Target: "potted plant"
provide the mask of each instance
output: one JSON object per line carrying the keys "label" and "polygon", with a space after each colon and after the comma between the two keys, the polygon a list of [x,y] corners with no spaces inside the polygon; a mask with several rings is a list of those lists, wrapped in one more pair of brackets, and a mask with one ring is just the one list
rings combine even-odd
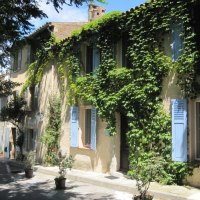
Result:
{"label": "potted plant", "polygon": [[60,155],[62,154],[59,154],[58,159],[59,169],[58,174],[59,172],[59,176],[54,179],[55,181],[56,189],[65,189],[66,175],[68,169],[71,170],[74,160],[72,156],[70,154],[69,156],[67,155],[64,157]]}
{"label": "potted plant", "polygon": [[26,178],[32,178],[33,176],[33,168],[35,164],[35,155],[34,151],[31,151],[27,153],[24,163],[25,167],[24,166],[25,174]]}
{"label": "potted plant", "polygon": [[[164,166],[164,159],[157,155],[154,155],[153,151],[148,154],[148,153],[143,154],[143,159],[139,158],[141,159],[138,158],[137,162],[132,164],[132,168],[129,172],[130,177],[136,180],[136,184],[139,194],[134,196],[133,199],[134,200],[152,200],[153,198],[153,196],[152,195],[148,193],[148,191],[150,184],[152,181],[156,181],[158,180],[165,175]],[[142,158],[141,154],[140,155]]]}

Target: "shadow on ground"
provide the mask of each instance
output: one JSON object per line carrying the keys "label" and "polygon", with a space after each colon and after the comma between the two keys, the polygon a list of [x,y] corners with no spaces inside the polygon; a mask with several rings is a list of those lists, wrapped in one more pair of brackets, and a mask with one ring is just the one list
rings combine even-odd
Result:
{"label": "shadow on ground", "polygon": [[37,179],[31,178],[33,179],[26,179],[23,173],[18,174],[16,173],[14,174],[13,175],[13,180],[2,182],[4,181],[0,180],[1,183],[0,188],[0,199],[5,200],[9,199],[20,200],[54,200],[67,200],[65,199],[78,200],[86,199],[89,200],[103,200],[105,199],[114,200],[113,196],[109,194],[107,194],[99,193],[95,191],[88,193],[84,192],[84,188],[88,188],[88,185],[86,185],[82,183],[81,185],[77,184],[72,181],[66,183],[67,185],[65,189],[63,190],[56,190],[55,187],[54,180],[49,180],[41,181]]}

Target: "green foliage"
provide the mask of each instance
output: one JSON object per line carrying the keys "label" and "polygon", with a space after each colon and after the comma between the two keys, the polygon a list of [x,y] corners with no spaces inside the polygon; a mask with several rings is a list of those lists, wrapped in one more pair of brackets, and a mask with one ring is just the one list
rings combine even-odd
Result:
{"label": "green foliage", "polygon": [[79,30],[74,31],[71,36],[72,38],[75,37],[80,39],[84,39],[82,38],[84,34],[92,34],[90,33],[94,34],[96,33],[98,34],[100,30],[101,30],[103,26],[108,26],[106,25],[111,23],[109,22],[116,19],[114,18],[121,16],[121,12],[119,11],[115,11],[104,15],[100,18],[96,20],[90,22],[86,24]]}
{"label": "green foliage", "polygon": [[52,46],[59,43],[59,41],[56,41],[54,35],[51,35],[51,37],[44,40],[40,41],[40,47],[37,48],[35,55],[35,61],[31,63],[28,67],[27,73],[28,77],[23,85],[21,92],[22,95],[27,88],[32,86],[35,85],[41,81],[43,76],[44,72],[50,65],[49,64],[51,60],[52,62],[53,56],[53,52],[46,50],[53,47]]}
{"label": "green foliage", "polygon": [[4,80],[0,80],[0,97],[3,97],[11,95],[13,90],[15,87],[20,85],[21,84],[8,80],[9,81]]}
{"label": "green foliage", "polygon": [[161,177],[165,176],[166,173],[164,169],[164,164],[165,162],[162,157],[160,157],[153,152],[145,153],[146,152],[141,153],[140,151],[141,154],[137,156],[137,161],[133,167],[133,170],[129,172],[129,176],[135,180],[136,180],[137,183],[136,184],[138,188],[139,193],[140,193],[139,197],[133,199],[139,199],[143,200],[147,199],[153,199],[153,197],[151,198],[150,197],[147,193],[151,182],[159,180]]}
{"label": "green foliage", "polygon": [[[140,159],[140,165],[145,165],[147,161],[146,157],[149,153],[154,152],[158,158],[162,158],[164,164],[163,169],[163,176],[159,175],[155,180],[169,184],[176,183],[180,184],[189,171],[190,174],[193,168],[187,163],[177,163],[171,161],[171,118],[163,109],[160,97],[162,89],[163,80],[168,74],[170,70],[177,70],[178,74],[178,84],[186,96],[193,96],[193,92],[198,92],[193,87],[195,70],[195,66],[197,66],[199,54],[196,50],[194,42],[194,34],[191,28],[190,5],[190,1],[176,1],[164,0],[159,2],[155,1],[150,4],[141,6],[125,15],[118,15],[110,19],[104,27],[104,25],[98,26],[97,22],[90,24],[77,33],[73,35],[71,41],[68,41],[68,46],[83,41],[88,41],[89,36],[91,39],[90,43],[95,43],[101,52],[101,64],[95,74],[80,75],[69,85],[73,92],[72,95],[76,103],[81,100],[94,105],[97,109],[99,116],[107,122],[107,129],[111,136],[115,134],[116,121],[115,116],[116,112],[124,114],[128,120],[128,128],[127,135],[129,143],[130,152],[129,163],[133,173]],[[165,34],[169,33],[171,26],[175,21],[182,21],[183,24],[189,31],[184,32],[184,53],[176,62],[172,62],[171,58],[164,55],[161,41]],[[123,31],[126,33],[128,42],[127,57],[131,64],[128,68],[117,68],[116,62],[113,56],[113,45],[124,35]],[[72,71],[74,65],[68,65],[70,71]],[[146,177],[141,170],[141,176]],[[76,50],[74,56],[79,55]],[[92,41],[92,36],[96,38]],[[80,72],[82,66],[79,66]],[[159,8],[159,12],[155,11]]]}
{"label": "green foliage", "polygon": [[1,111],[1,117],[2,121],[7,121],[12,123],[17,126],[19,125],[17,124],[23,123],[24,118],[26,114],[26,102],[22,97],[18,97],[18,96],[8,102],[7,106],[2,108]]}
{"label": "green foliage", "polygon": [[2,121],[6,121],[11,123],[18,128],[19,132],[19,134],[17,138],[16,143],[19,146],[20,150],[20,154],[23,155],[22,153],[22,149],[24,141],[24,133],[22,130],[21,126],[23,125],[24,121],[24,119],[27,113],[26,108],[26,101],[21,97],[16,96],[16,97],[12,99],[8,102],[7,106],[2,108],[0,113],[1,119]]}
{"label": "green foliage", "polygon": [[59,170],[58,174],[59,172],[59,177],[56,179],[60,179],[65,178],[67,171],[67,169],[70,169],[70,171],[73,165],[74,161],[74,160],[72,156],[70,155],[63,156],[60,154],[59,154],[57,162],[58,162],[59,166]]}
{"label": "green foliage", "polygon": [[[163,165],[162,172],[158,177],[154,177],[157,181],[164,182],[168,184],[177,183],[181,183],[187,173],[192,171],[189,163],[172,162],[171,157],[171,117],[164,111],[160,97],[164,78],[167,76],[170,70],[178,72],[178,85],[183,93],[187,97],[194,97],[199,91],[199,86],[196,81],[200,57],[195,38],[195,34],[192,24],[192,12],[191,8],[193,5],[190,0],[183,1],[159,0],[143,5],[126,13],[121,14],[117,12],[107,15],[99,20],[90,23],[86,25],[80,30],[73,33],[71,38],[65,40],[65,41],[58,44],[56,57],[59,61],[58,67],[59,73],[63,80],[67,77],[68,82],[67,87],[69,103],[77,105],[80,101],[91,104],[97,108],[98,114],[101,118],[107,122],[107,129],[111,135],[116,134],[116,124],[115,113],[119,113],[125,115],[128,120],[128,126],[127,135],[129,143],[130,154],[129,158],[131,173],[135,174],[136,166],[140,167],[146,165],[145,171],[139,170],[138,175],[140,178],[145,178],[149,165],[148,161],[156,162],[157,159],[162,161]],[[183,53],[175,63],[163,53],[163,40],[165,34],[170,34],[171,29],[171,25],[178,22],[185,27],[184,31],[180,34],[184,37],[184,48]],[[101,64],[94,74],[89,74],[85,75],[81,55],[80,47],[83,42],[90,44],[95,44],[101,52]],[[118,68],[114,54],[114,47],[121,38],[127,39],[127,50],[126,55],[129,65]],[[48,56],[43,58],[38,61],[43,63],[48,60]],[[48,136],[44,141],[52,142],[52,137]],[[47,129],[48,135],[51,135],[53,129]],[[155,165],[160,166],[161,162]]]}
{"label": "green foliage", "polygon": [[[23,1],[13,0],[11,1],[2,1],[0,7],[1,13],[0,17],[1,25],[1,33],[0,37],[1,51],[2,49],[0,56],[0,68],[7,68],[9,64],[9,56],[12,44],[13,44],[19,47],[18,42],[26,35],[33,29],[34,25],[30,23],[30,19],[41,19],[47,17],[47,15],[41,10],[39,5],[40,1],[41,0],[29,0]],[[52,4],[58,13],[58,11],[62,8],[64,4],[71,5],[81,6],[84,3],[92,3],[97,2],[106,3],[106,1],[104,0],[68,0],[46,0],[47,5],[48,4]]]}
{"label": "green foliage", "polygon": [[46,146],[47,150],[43,162],[44,160],[44,163],[49,165],[53,165],[57,164],[56,158],[57,160],[57,155],[59,147],[59,141],[61,125],[61,102],[60,98],[54,96],[49,99],[48,122],[47,126],[45,131],[41,137],[41,142]]}
{"label": "green foliage", "polygon": [[35,155],[34,151],[29,151],[25,157],[24,166],[25,164],[24,168],[25,166],[25,170],[32,169],[33,169],[33,168],[35,164]]}

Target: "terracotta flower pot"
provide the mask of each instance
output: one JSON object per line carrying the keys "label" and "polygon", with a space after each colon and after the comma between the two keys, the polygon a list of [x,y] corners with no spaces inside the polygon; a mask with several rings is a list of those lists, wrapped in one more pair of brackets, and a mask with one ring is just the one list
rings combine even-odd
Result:
{"label": "terracotta flower pot", "polygon": [[28,178],[32,178],[33,176],[33,169],[25,169],[25,177]]}
{"label": "terracotta flower pot", "polygon": [[55,180],[56,189],[65,189],[65,186],[66,178],[57,178],[53,179]]}
{"label": "terracotta flower pot", "polygon": [[137,195],[135,196],[131,199],[136,200],[153,200],[153,196],[152,195],[148,195],[141,197],[141,195]]}

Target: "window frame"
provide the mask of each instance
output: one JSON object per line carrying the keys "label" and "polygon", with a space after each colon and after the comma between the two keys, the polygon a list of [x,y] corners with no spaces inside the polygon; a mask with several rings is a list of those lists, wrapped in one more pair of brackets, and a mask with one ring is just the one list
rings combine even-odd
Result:
{"label": "window frame", "polygon": [[[92,119],[93,115],[91,114],[93,114],[92,110],[94,109],[94,106],[90,105],[83,105],[78,108],[80,108],[79,117],[80,121],[79,122],[79,134],[78,138],[79,136],[79,141],[81,141],[78,146],[80,148],[85,148],[90,150],[94,150],[92,146],[93,146],[92,137],[93,137],[92,128],[93,124],[92,126]],[[90,140],[88,144],[86,142],[86,112],[88,110],[90,110],[90,131],[89,140]],[[96,135],[97,133],[97,127],[95,133]],[[97,123],[97,119],[96,117],[96,121]],[[95,125],[96,127],[96,124]]]}
{"label": "window frame", "polygon": [[[91,124],[92,126],[91,121],[92,112],[91,110],[93,109],[89,108],[85,108],[84,111],[84,133],[83,131],[84,136],[83,145],[84,147],[91,148]],[[89,114],[89,116],[86,115]]]}
{"label": "window frame", "polygon": [[[176,22],[171,25],[171,57],[173,62],[176,62],[183,53],[184,51],[184,36],[182,35],[180,35],[182,33],[184,33],[184,29],[183,22],[179,21]],[[180,41],[179,47],[180,47],[179,49],[175,49],[176,45],[179,43]],[[176,37],[176,40],[178,36],[178,40],[176,41],[175,39]],[[175,40],[176,42],[176,44],[175,46]],[[179,35],[178,34],[178,33],[181,33]]]}
{"label": "window frame", "polygon": [[93,73],[93,45],[87,45],[86,48],[86,60],[85,73],[88,74]]}
{"label": "window frame", "polygon": [[[95,72],[98,67],[101,63],[101,52],[99,48],[94,44],[86,44],[85,47],[85,67],[84,67],[86,75],[87,74],[91,74],[95,75]],[[96,61],[98,61],[98,65],[96,65]]]}

